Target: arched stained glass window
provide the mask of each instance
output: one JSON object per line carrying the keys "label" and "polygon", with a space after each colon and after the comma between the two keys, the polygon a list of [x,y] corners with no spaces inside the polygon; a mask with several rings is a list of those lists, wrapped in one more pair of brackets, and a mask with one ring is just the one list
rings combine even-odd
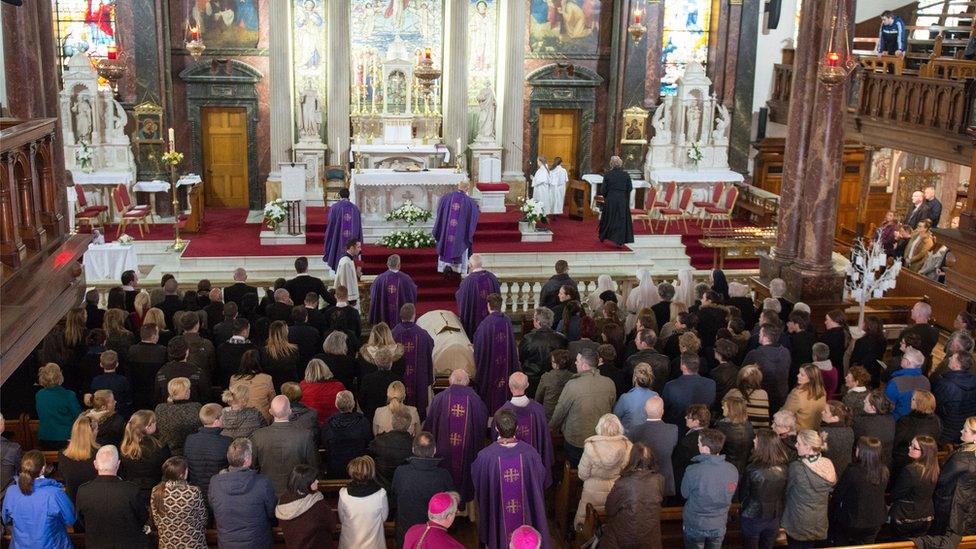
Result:
{"label": "arched stained glass window", "polygon": [[52,6],[54,25],[54,35],[57,42],[57,51],[62,63],[66,63],[68,59],[76,53],[84,52],[94,59],[109,57],[109,48],[116,48],[116,0],[52,0]]}
{"label": "arched stained glass window", "polygon": [[661,58],[662,72],[660,95],[672,95],[676,93],[676,81],[683,72],[687,61],[696,60],[704,67],[707,63],[710,21],[712,4],[712,0],[666,0],[664,4],[664,26],[662,36],[662,49]]}

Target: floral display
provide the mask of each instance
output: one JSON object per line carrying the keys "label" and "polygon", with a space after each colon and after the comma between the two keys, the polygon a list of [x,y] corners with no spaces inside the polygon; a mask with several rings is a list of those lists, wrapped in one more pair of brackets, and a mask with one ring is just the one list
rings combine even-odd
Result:
{"label": "floral display", "polygon": [[690,149],[688,149],[688,157],[691,161],[696,168],[703,158],[702,145],[698,142],[693,142]]}
{"label": "floral display", "polygon": [[287,217],[289,209],[289,203],[281,198],[268,202],[265,206],[263,211],[265,224],[272,230],[276,229]]}
{"label": "floral display", "polygon": [[415,229],[413,230],[404,230],[396,231],[389,235],[385,236],[380,240],[379,245],[392,248],[427,248],[436,246],[436,242],[432,234],[428,231],[424,229]]}
{"label": "floral display", "polygon": [[76,159],[82,170],[88,173],[93,172],[93,167],[92,163],[93,157],[93,150],[87,143],[83,142],[81,144],[81,149],[76,151]]}
{"label": "floral display", "polygon": [[519,209],[523,215],[523,221],[536,223],[541,222],[546,222],[547,218],[541,202],[532,198],[528,198],[523,201]]}
{"label": "floral display", "polygon": [[408,199],[404,204],[388,213],[385,219],[388,221],[402,221],[411,227],[419,223],[424,223],[428,221],[432,218],[432,212],[419,207],[414,204]]}

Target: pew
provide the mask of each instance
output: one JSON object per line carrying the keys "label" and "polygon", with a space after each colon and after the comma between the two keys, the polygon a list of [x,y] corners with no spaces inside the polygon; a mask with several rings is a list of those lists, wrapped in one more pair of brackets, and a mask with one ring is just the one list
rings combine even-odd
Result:
{"label": "pew", "polygon": [[560,535],[565,536],[574,530],[573,520],[582,491],[582,482],[578,476],[578,469],[573,469],[567,461],[564,466],[562,479],[556,491],[554,506],[555,514],[555,521]]}

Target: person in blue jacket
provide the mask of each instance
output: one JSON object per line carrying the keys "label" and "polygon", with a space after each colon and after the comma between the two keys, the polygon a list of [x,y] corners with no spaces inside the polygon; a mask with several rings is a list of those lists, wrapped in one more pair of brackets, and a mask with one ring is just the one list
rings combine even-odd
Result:
{"label": "person in blue jacket", "polygon": [[882,23],[879,34],[879,40],[877,50],[877,54],[882,54],[903,56],[907,48],[907,28],[903,19],[888,9],[881,14]]}
{"label": "person in blue jacket", "polygon": [[67,527],[73,525],[76,519],[74,508],[61,483],[44,477],[45,469],[45,461],[42,452],[38,450],[32,450],[23,455],[16,483],[12,484],[6,491],[2,508],[2,521],[4,525],[13,525],[11,549],[71,549],[73,546],[67,534]]}

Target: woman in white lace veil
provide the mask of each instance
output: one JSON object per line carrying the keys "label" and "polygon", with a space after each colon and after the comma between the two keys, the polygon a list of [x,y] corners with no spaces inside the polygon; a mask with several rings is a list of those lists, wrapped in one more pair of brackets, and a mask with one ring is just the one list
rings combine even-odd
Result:
{"label": "woman in white lace veil", "polygon": [[617,289],[617,285],[613,280],[611,275],[603,274],[598,277],[597,284],[597,288],[591,292],[587,299],[587,305],[589,306],[591,317],[601,310],[605,302],[599,297],[603,292],[610,291],[616,294],[618,306],[621,304],[622,299]]}
{"label": "woman in white lace veil", "polygon": [[674,301],[682,303],[689,307],[694,304],[695,298],[694,289],[695,285],[694,278],[694,270],[690,268],[683,268],[678,271],[677,280],[675,287],[676,291]]}
{"label": "woman in white lace veil", "polygon": [[645,268],[640,268],[637,272],[638,286],[632,290],[628,296],[626,305],[627,317],[625,323],[625,329],[628,334],[633,330],[636,323],[637,315],[641,309],[651,307],[661,301],[657,291],[657,287],[653,280],[649,269]]}

